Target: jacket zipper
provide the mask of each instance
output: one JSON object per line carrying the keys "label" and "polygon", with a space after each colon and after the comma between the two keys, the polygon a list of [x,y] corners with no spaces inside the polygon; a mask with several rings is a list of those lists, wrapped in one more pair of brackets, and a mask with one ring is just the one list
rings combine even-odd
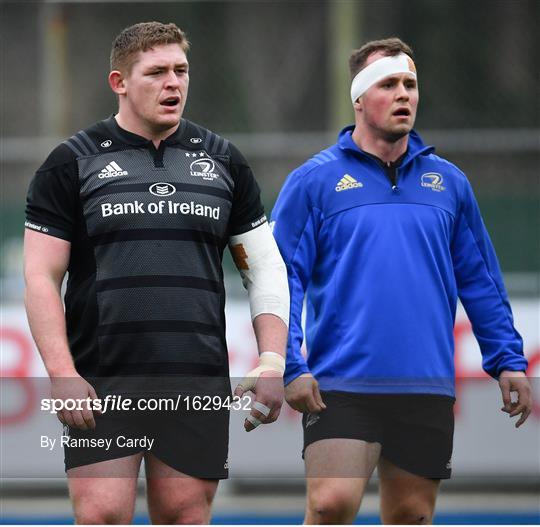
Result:
{"label": "jacket zipper", "polygon": [[392,186],[392,188],[391,186],[393,192],[398,192],[399,190],[398,185],[397,187],[398,177],[398,167],[394,165],[390,162],[387,162],[384,167],[386,175],[389,179]]}
{"label": "jacket zipper", "polygon": [[379,158],[371,154],[366,154],[370,159],[375,162],[378,167],[382,168],[385,175],[389,180],[391,184],[391,188],[394,193],[398,193],[400,189],[399,190],[398,183],[398,178],[399,174],[398,171],[405,156],[404,154],[395,162],[384,162]]}

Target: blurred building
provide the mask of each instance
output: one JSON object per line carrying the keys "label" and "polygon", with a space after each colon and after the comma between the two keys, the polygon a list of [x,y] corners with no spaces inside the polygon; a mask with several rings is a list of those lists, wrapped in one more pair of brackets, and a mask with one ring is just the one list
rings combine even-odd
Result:
{"label": "blurred building", "polygon": [[0,273],[11,278],[4,294],[20,287],[12,285],[18,272],[25,192],[30,178],[50,150],[62,139],[115,111],[116,102],[106,80],[111,40],[124,27],[143,20],[173,21],[187,31],[190,42],[191,82],[186,117],[233,139],[244,152],[255,169],[269,211],[287,174],[313,153],[333,142],[340,128],[354,120],[348,96],[349,79],[347,61],[350,50],[371,39],[397,35],[413,46],[418,67],[421,98],[417,127],[428,143],[436,144],[438,152],[458,164],[471,179],[512,291],[539,294],[538,273],[540,266],[540,151],[538,81],[540,3],[535,0],[356,0],[303,2],[104,2],[99,3],[1,2],[2,147],[0,154],[2,180],[1,247]]}

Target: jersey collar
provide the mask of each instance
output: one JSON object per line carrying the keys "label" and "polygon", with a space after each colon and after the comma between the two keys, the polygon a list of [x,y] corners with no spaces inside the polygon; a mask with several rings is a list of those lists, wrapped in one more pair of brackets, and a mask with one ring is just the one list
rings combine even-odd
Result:
{"label": "jersey collar", "polygon": [[[411,130],[408,141],[408,146],[406,154],[400,158],[400,165],[403,166],[419,155],[425,155],[432,152],[436,149],[431,145],[426,146],[417,131]],[[372,158],[376,157],[364,151],[358,147],[352,138],[352,134],[355,127],[353,124],[344,128],[338,135],[338,145],[342,150],[346,150]]]}
{"label": "jersey collar", "polygon": [[[113,137],[113,138],[122,143],[134,146],[146,146],[153,143],[148,139],[124,129],[119,126],[114,116],[116,114],[112,114],[109,118],[103,121],[104,124]],[[165,139],[162,142],[168,145],[183,143],[182,139],[186,128],[187,128],[187,121],[182,118],[176,131],[174,132]]]}

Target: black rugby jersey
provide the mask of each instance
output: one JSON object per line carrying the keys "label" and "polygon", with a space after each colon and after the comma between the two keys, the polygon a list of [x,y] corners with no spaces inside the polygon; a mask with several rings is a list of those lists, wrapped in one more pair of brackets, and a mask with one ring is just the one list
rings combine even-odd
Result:
{"label": "black rugby jersey", "polygon": [[68,340],[77,370],[82,376],[143,375],[170,374],[228,376],[228,361],[225,337],[224,294],[222,256],[230,236],[247,232],[266,221],[258,186],[246,161],[236,147],[221,137],[182,118],[179,128],[156,148],[151,141],[122,129],[112,116],[75,135],[57,147],[35,174],[28,190],[25,227],[72,242],[65,301]]}

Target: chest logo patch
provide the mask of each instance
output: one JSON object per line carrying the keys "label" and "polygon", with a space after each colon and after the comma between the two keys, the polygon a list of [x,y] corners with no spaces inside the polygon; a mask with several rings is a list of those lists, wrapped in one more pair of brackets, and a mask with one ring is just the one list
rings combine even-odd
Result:
{"label": "chest logo patch", "polygon": [[173,195],[177,191],[173,184],[167,183],[155,183],[149,187],[150,193],[156,196],[161,197],[165,197]]}
{"label": "chest logo patch", "polygon": [[431,173],[426,173],[421,176],[421,186],[428,188],[436,192],[441,192],[447,189],[443,186],[443,178],[441,174],[437,173],[429,172]]}
{"label": "chest logo patch", "polygon": [[208,181],[212,181],[220,176],[215,171],[215,163],[211,158],[207,157],[203,157],[192,162],[190,166],[190,175],[196,177],[200,177],[204,180]]}
{"label": "chest logo patch", "polygon": [[119,177],[122,176],[127,176],[128,172],[120,167],[115,161],[111,161],[106,167],[102,169],[98,175],[99,179]]}
{"label": "chest logo patch", "polygon": [[335,192],[339,192],[356,188],[360,188],[364,185],[348,174],[345,174],[338,183],[335,188]]}

